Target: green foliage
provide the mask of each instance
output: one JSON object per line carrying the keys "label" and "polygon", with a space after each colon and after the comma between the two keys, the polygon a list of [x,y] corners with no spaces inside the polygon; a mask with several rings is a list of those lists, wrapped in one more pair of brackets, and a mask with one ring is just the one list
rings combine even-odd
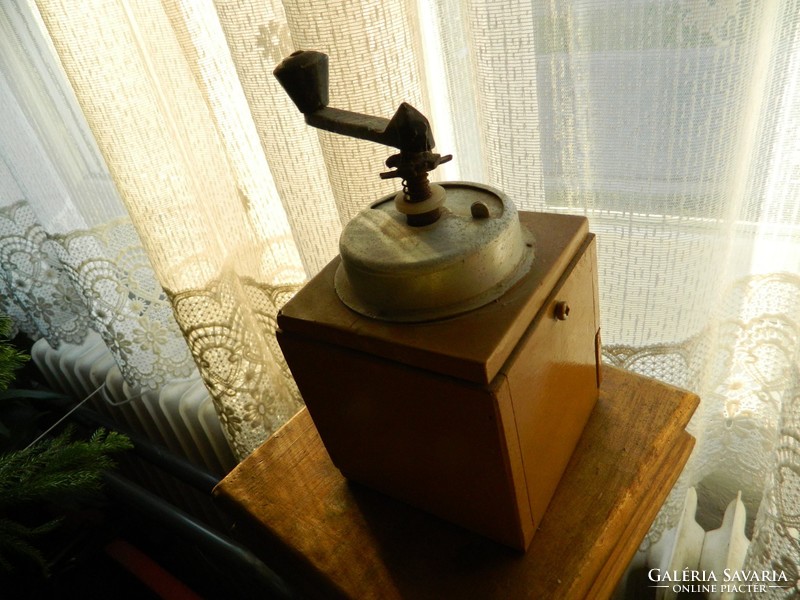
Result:
{"label": "green foliage", "polygon": [[[132,448],[128,438],[115,432],[96,431],[88,441],[72,441],[69,429],[54,438],[44,439],[22,450],[0,455],[0,514],[6,514],[10,509],[50,502],[63,503],[87,493],[98,491],[101,485],[103,471],[114,467],[114,461],[107,455]],[[10,570],[12,564],[11,555],[27,559],[39,565],[46,573],[46,560],[32,543],[33,539],[53,529],[59,524],[59,520],[50,521],[40,526],[30,527],[8,518],[0,518],[0,570]]]}
{"label": "green foliage", "polygon": [[15,570],[12,557],[22,558],[36,565],[43,573],[47,574],[47,562],[43,555],[31,542],[36,538],[53,530],[61,523],[61,519],[54,519],[35,527],[26,526],[10,518],[0,517],[0,572],[11,572]]}
{"label": "green foliage", "polygon": [[[97,431],[87,440],[73,440],[73,430],[69,428],[54,438],[44,438],[22,449],[8,451],[0,455],[0,573],[11,573],[20,562],[36,565],[42,574],[48,574],[47,559],[35,544],[37,539],[55,529],[61,522],[60,518],[50,519],[40,524],[30,524],[31,514],[52,516],[52,507],[60,507],[98,491],[101,487],[103,471],[113,468],[116,464],[109,455],[133,447],[127,437],[115,432]],[[30,358],[9,344],[10,319],[0,314],[0,408],[6,409],[0,424],[0,438],[10,442],[19,442],[19,436],[13,436],[12,431],[27,432],[43,413],[41,409],[32,406],[33,401],[51,401],[62,396],[49,392],[13,389],[7,389],[14,380],[15,372]],[[13,427],[6,413],[14,420]]]}
{"label": "green foliage", "polygon": [[70,441],[71,431],[67,430],[55,438],[44,439],[27,448],[0,456],[0,511],[22,503],[46,500],[80,492],[98,491],[103,471],[114,467],[114,462],[107,454],[128,449],[132,446],[126,437],[115,432],[106,432],[100,428],[88,441]]}
{"label": "green foliage", "polygon": [[15,373],[29,358],[27,355],[21,352],[6,342],[11,332],[11,319],[5,315],[0,314],[0,393],[6,390],[15,377]]}

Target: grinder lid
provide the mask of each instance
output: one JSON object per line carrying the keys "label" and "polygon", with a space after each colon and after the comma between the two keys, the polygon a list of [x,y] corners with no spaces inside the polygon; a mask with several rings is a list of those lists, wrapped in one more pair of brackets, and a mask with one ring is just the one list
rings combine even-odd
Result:
{"label": "grinder lid", "polygon": [[529,269],[533,256],[531,235],[520,226],[517,210],[504,194],[487,186],[473,183],[452,182],[433,187],[434,194],[442,197],[440,217],[434,223],[424,226],[412,226],[407,223],[401,194],[385,196],[347,223],[340,240],[341,263],[336,273],[335,284],[337,294],[347,306],[363,315],[382,320],[398,322],[423,322],[453,316],[479,307],[500,297]]}
{"label": "grinder lid", "polygon": [[528,272],[502,296],[480,308],[455,317],[417,323],[393,323],[366,317],[352,311],[338,297],[334,289],[335,274],[341,263],[340,257],[335,258],[303,287],[279,312],[277,320],[280,335],[300,337],[321,346],[309,345],[309,352],[325,346],[326,354],[318,354],[320,359],[329,359],[331,347],[344,352],[348,350],[479,384],[491,383],[537,318],[548,316],[555,301],[554,291],[571,263],[589,249],[592,239],[585,216],[520,212],[522,228],[531,231],[536,240],[536,258]]}
{"label": "grinder lid", "polygon": [[452,183],[442,186],[429,184],[428,173],[453,157],[434,153],[435,142],[429,122],[423,114],[407,103],[402,103],[390,119],[328,107],[328,56],[316,51],[297,51],[276,66],[274,74],[303,114],[308,124],[321,129],[398,148],[400,152],[387,158],[386,165],[392,170],[380,174],[381,178],[402,178],[402,191],[378,201],[347,224],[340,239],[341,265],[334,280],[337,294],[348,307],[370,318],[398,322],[422,322],[453,316],[479,307],[499,297],[515,283],[530,266],[532,259],[532,240],[524,238],[516,209],[505,195],[480,184]]}

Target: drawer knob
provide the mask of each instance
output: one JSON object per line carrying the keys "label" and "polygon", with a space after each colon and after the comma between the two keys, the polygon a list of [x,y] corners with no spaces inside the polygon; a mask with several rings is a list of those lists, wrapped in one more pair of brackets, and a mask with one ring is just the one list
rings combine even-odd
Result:
{"label": "drawer knob", "polygon": [[570,312],[570,308],[566,301],[560,301],[556,303],[554,311],[555,315],[558,320],[566,320],[569,316]]}

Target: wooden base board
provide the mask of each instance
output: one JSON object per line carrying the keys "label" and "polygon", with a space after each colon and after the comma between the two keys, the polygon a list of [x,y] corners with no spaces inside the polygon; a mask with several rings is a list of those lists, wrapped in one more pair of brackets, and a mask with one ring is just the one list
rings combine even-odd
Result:
{"label": "wooden base board", "polygon": [[605,367],[599,400],[561,482],[527,553],[516,552],[344,479],[330,461],[307,412],[302,411],[227,476],[215,489],[215,496],[237,517],[239,535],[258,556],[311,597],[368,599],[411,598],[602,598],[610,595],[687,460],[694,441],[684,430],[699,401],[694,394],[617,369]]}

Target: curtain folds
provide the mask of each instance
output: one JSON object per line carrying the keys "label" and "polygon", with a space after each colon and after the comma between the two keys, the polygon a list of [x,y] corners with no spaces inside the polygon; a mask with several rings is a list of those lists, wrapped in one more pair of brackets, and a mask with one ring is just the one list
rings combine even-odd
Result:
{"label": "curtain folds", "polygon": [[260,148],[217,21],[210,19],[214,7],[198,3],[106,2],[43,3],[39,8],[87,121],[168,298],[200,372],[208,386],[236,455],[243,457],[300,407],[298,394],[274,340],[274,315],[305,275],[287,219]]}
{"label": "curtain folds", "polygon": [[82,343],[91,327],[99,332],[111,350],[126,380],[142,390],[156,389],[173,379],[191,376],[194,368],[188,350],[179,335],[170,304],[157,280],[77,106],[27,5],[10,3],[0,13],[0,66],[0,136],[3,152],[0,167],[0,295],[2,310],[16,317],[17,326],[34,338],[43,337],[53,346]]}
{"label": "curtain folds", "polygon": [[234,452],[242,458],[298,409],[301,402],[274,338],[276,313],[297,288],[335,255],[341,225],[394,185],[379,179],[387,149],[309,129],[270,73],[294,49],[317,49],[331,56],[331,106],[389,117],[404,100],[430,116],[439,152],[455,155],[437,176],[483,182],[505,190],[521,209],[585,214],[598,238],[603,339],[607,361],[696,391],[704,400],[691,426],[699,445],[648,540],[674,525],[688,485],[698,487],[702,525],[713,528],[728,502],[741,490],[755,538],[748,565],[799,571],[800,541],[797,429],[800,332],[800,4],[797,0],[604,0],[555,0],[546,3],[478,0],[425,0],[332,2],[283,0],[36,0],[45,30],[24,0],[12,0],[0,8],[0,112],[0,246],[2,306],[27,333],[73,344],[91,327],[104,335],[129,383],[148,389],[193,372],[190,355],[211,393]]}

